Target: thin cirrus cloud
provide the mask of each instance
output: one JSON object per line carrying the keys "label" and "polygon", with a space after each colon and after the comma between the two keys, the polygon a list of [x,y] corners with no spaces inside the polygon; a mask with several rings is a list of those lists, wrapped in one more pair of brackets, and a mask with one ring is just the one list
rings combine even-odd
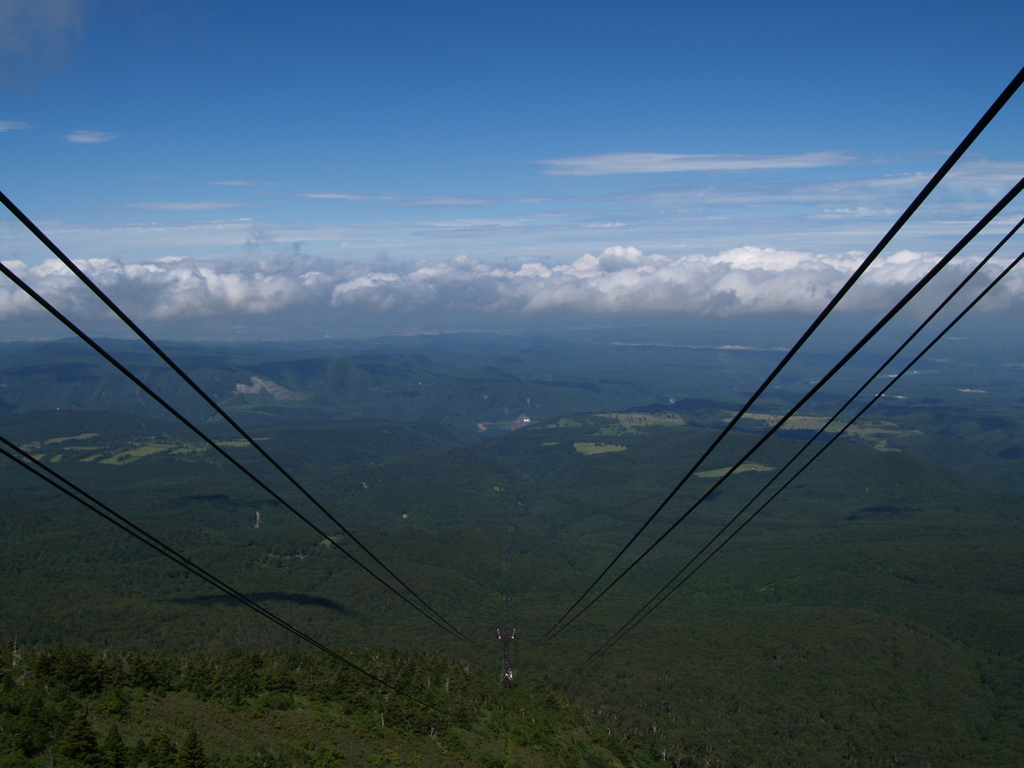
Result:
{"label": "thin cirrus cloud", "polygon": [[21,79],[27,78],[30,83],[67,59],[73,46],[74,39],[81,35],[86,2],[82,0],[1,0],[0,5],[0,53],[5,65],[0,74],[0,83],[6,84],[12,74],[11,67]]}
{"label": "thin cirrus cloud", "polygon": [[207,182],[212,185],[241,187],[265,185],[270,185],[275,183],[273,182],[269,182],[253,180],[225,180]]}
{"label": "thin cirrus cloud", "polygon": [[560,159],[539,160],[534,162],[545,167],[545,174],[556,176],[597,176],[705,171],[733,171],[766,170],[824,167],[848,164],[856,158],[844,152],[825,151],[790,155],[762,156],[758,155],[718,154],[678,154],[627,152],[608,153]]}
{"label": "thin cirrus cloud", "polygon": [[65,136],[67,140],[73,143],[94,144],[104,143],[119,138],[119,136],[112,133],[99,131],[79,130]]}
{"label": "thin cirrus cloud", "polygon": [[[610,204],[619,204],[625,212],[670,210],[673,216],[680,208],[698,205],[706,209],[754,209],[764,211],[769,207],[780,208],[798,206],[808,208],[808,215],[847,213],[861,217],[869,212],[888,217],[896,216],[930,178],[930,172],[916,171],[878,176],[821,180],[782,181],[772,178],[760,183],[731,184],[719,182],[694,185],[677,185],[667,184],[620,192],[606,198]],[[962,161],[943,182],[943,196],[935,198],[930,204],[932,213],[943,211],[943,217],[962,209],[963,204],[998,199],[1024,174],[1024,162],[973,159]]]}
{"label": "thin cirrus cloud", "polygon": [[485,197],[471,196],[436,195],[432,196],[427,196],[411,199],[408,205],[421,206],[478,206],[491,204],[496,201]]}
{"label": "thin cirrus cloud", "polygon": [[201,211],[218,210],[241,207],[246,203],[228,202],[202,201],[196,202],[178,202],[144,203],[130,204],[128,207],[144,210],[167,211]]}
{"label": "thin cirrus cloud", "polygon": [[7,132],[17,130],[29,129],[32,127],[29,123],[18,121],[0,121],[0,132]]}
{"label": "thin cirrus cloud", "polygon": [[323,192],[325,193],[303,193],[298,196],[309,199],[345,200],[358,201],[387,200],[395,200],[402,199],[397,196],[389,195],[369,195],[363,194],[341,193]]}
{"label": "thin cirrus cloud", "polygon": [[[347,309],[358,313],[465,312],[491,315],[522,316],[565,311],[592,314],[651,312],[697,315],[811,313],[819,311],[866,255],[858,251],[830,254],[749,246],[726,249],[713,255],[691,254],[672,258],[617,245],[557,266],[529,261],[505,266],[460,256],[441,262],[385,262],[340,261],[296,254],[263,260],[166,258],[129,263],[103,258],[83,260],[78,264],[131,314],[160,321],[219,316],[272,315],[294,307],[318,308],[325,313]],[[876,309],[890,304],[937,262],[936,254],[904,250],[876,260],[840,308],[847,310]],[[8,264],[38,289],[79,313],[93,312],[79,280],[56,259],[31,267],[17,261]],[[29,298],[16,289],[0,287],[0,318],[29,319],[38,315]],[[986,309],[1019,306],[1024,297],[1024,277],[1011,275],[986,302]],[[948,280],[958,279],[971,264],[957,266]]]}
{"label": "thin cirrus cloud", "polygon": [[487,205],[495,202],[494,199],[476,196],[434,195],[407,196],[383,194],[361,194],[325,192],[321,193],[303,193],[297,196],[309,199],[384,202],[394,203],[398,205],[426,207],[433,206],[445,207],[450,206],[474,206]]}

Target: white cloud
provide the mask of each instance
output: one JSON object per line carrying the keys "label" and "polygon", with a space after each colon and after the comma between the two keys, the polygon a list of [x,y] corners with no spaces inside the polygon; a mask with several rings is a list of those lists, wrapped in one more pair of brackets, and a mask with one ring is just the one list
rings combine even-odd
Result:
{"label": "white cloud", "polygon": [[74,143],[84,143],[91,144],[104,143],[119,138],[119,136],[111,133],[98,131],[79,130],[65,136],[66,139]]}
{"label": "white cloud", "polygon": [[153,203],[144,203],[130,204],[129,207],[147,210],[170,211],[201,211],[226,209],[244,206],[244,203],[223,202],[209,201],[200,201],[196,202],[175,202]]}
{"label": "white cloud", "polygon": [[0,132],[7,132],[17,130],[29,129],[33,126],[25,122],[15,121],[0,121]]}
{"label": "white cloud", "polygon": [[[360,307],[387,312],[430,308],[467,310],[488,313],[534,314],[550,311],[575,311],[589,313],[657,312],[709,315],[817,312],[825,305],[865,256],[861,251],[828,255],[754,247],[732,248],[710,257],[700,254],[671,258],[656,254],[646,255],[636,248],[615,246],[595,255],[587,254],[568,264],[548,265],[533,261],[509,269],[463,257],[427,264],[351,265],[334,277],[349,277],[333,287],[331,301],[336,306]],[[933,254],[903,251],[878,259],[841,307],[848,310],[884,307],[919,278],[937,261]]]}
{"label": "white cloud", "polygon": [[378,200],[392,200],[401,199],[395,196],[383,195],[372,195],[341,193],[303,193],[298,196],[311,199],[324,199],[347,200],[361,201]]}
{"label": "white cloud", "polygon": [[[144,263],[127,263],[106,259],[92,259],[75,262],[132,316],[163,320],[232,315],[270,314],[294,306],[327,299],[332,285],[321,285],[330,277],[316,273],[305,258],[261,262],[237,261],[225,263],[201,262],[184,259]],[[102,311],[75,276],[56,259],[48,259],[35,267],[17,270],[19,275],[62,310],[76,315],[99,316]],[[25,315],[33,303],[13,287],[0,289],[0,317]]]}
{"label": "white cloud", "polygon": [[791,155],[768,156],[725,154],[714,155],[706,154],[673,154],[630,152],[609,153],[577,157],[534,161],[538,164],[546,166],[545,174],[562,176],[593,176],[701,171],[742,171],[822,167],[848,164],[854,157],[844,152],[825,151]]}
{"label": "white cloud", "polygon": [[246,186],[269,185],[275,182],[268,182],[249,180],[226,180],[224,181],[212,181],[207,183],[212,185],[245,187]]}
{"label": "white cloud", "polygon": [[[714,255],[691,254],[673,258],[618,246],[556,266],[533,261],[505,267],[460,256],[442,262],[343,262],[298,255],[258,261],[239,259],[216,261],[172,257],[132,264],[109,259],[85,259],[78,264],[133,316],[161,321],[235,315],[273,314],[297,306],[349,308],[362,312],[454,311],[520,315],[559,311],[590,313],[654,312],[705,315],[772,313],[814,313],[821,309],[866,255],[860,252],[829,254],[749,246],[725,250]],[[905,250],[880,257],[840,307],[849,310],[886,308],[936,262],[936,255]],[[33,267],[14,261],[7,263],[50,300],[73,315],[100,316],[103,310],[59,261],[50,258]],[[0,319],[38,314],[30,302],[12,286],[0,286]],[[1024,299],[1023,277],[1002,287],[990,305],[1010,306]]]}
{"label": "white cloud", "polygon": [[[455,310],[497,314],[534,314],[557,310],[589,313],[652,312],[723,315],[745,313],[816,313],[835,293],[865,256],[859,252],[828,254],[747,246],[710,255],[694,254],[672,258],[656,254],[646,255],[635,248],[617,246],[561,264],[550,265],[535,261],[507,267],[459,256],[445,261],[373,263],[322,259],[298,255],[258,261],[235,259],[219,261],[179,258],[130,263],[107,259],[89,259],[77,262],[132,315],[159,321],[228,315],[269,314],[297,306],[347,307],[359,311]],[[899,250],[876,261],[841,307],[847,310],[887,307],[937,261],[935,254]],[[102,311],[65,266],[51,258],[33,267],[13,260],[8,264],[57,305],[73,314],[96,316]],[[13,287],[0,287],[0,318],[38,313]],[[1007,284],[996,297],[1001,307],[1024,299],[1024,279]]]}
{"label": "white cloud", "polygon": [[477,206],[490,204],[495,201],[489,198],[473,196],[439,195],[407,196],[380,194],[370,194],[336,193],[327,192],[323,193],[303,193],[298,196],[310,199],[322,199],[360,201],[375,201],[392,202],[400,205],[413,206]]}

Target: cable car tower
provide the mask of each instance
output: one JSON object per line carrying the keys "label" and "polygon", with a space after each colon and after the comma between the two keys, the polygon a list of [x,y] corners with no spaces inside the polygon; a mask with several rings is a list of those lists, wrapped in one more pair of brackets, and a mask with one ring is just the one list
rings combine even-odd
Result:
{"label": "cable car tower", "polygon": [[510,624],[508,606],[511,598],[503,597],[504,611],[502,627],[498,629],[498,638],[503,642],[503,654],[501,678],[503,685],[508,688],[514,687],[511,655],[511,644],[514,639],[515,630]]}

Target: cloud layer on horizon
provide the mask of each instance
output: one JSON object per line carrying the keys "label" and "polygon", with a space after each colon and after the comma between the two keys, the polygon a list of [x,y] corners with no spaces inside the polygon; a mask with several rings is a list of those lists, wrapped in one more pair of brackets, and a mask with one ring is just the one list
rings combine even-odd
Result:
{"label": "cloud layer on horizon", "polygon": [[[160,322],[225,316],[270,315],[295,307],[319,307],[398,314],[415,311],[472,312],[496,315],[533,315],[558,311],[600,314],[651,312],[720,316],[743,314],[814,313],[822,308],[865,256],[859,252],[826,255],[748,246],[730,249],[711,256],[697,254],[671,258],[619,245],[565,264],[547,265],[535,261],[505,267],[460,256],[441,262],[340,262],[297,254],[268,260],[203,261],[179,258],[129,263],[106,259],[88,259],[77,263],[131,315]],[[875,309],[889,306],[937,261],[934,255],[904,250],[879,258],[840,308],[848,310]],[[61,262],[51,259],[30,268],[20,261],[6,264],[68,315],[99,318],[105,311]],[[12,284],[0,284],[0,319],[37,319],[42,311]],[[1011,275],[987,303],[987,308],[1012,306],[1024,298],[1024,280]],[[952,273],[962,275],[966,267],[960,265]]]}

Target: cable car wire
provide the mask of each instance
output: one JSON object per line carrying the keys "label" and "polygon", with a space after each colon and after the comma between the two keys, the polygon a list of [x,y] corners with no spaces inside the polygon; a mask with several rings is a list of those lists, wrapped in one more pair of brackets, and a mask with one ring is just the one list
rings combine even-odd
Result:
{"label": "cable car wire", "polygon": [[734,472],[767,441],[841,369],[962,250],[1024,189],[1024,178],[1021,178],[971,229],[948,253],[944,256],[867,333],[783,416],[739,459],[669,527],[600,592],[569,620],[540,640],[538,644],[549,641],[574,622],[638,564],[696,509],[701,503],[731,477]]}
{"label": "cable car wire", "polygon": [[[828,419],[799,449],[750,499],[669,581],[661,590],[634,614],[630,621],[642,612],[690,566],[768,490],[794,464],[863,393],[938,315],[974,278],[1024,225],[1023,217],[932,311],[900,345]],[[837,435],[844,433],[849,426],[861,416],[879,395],[883,394],[941,338],[950,330],[951,325],[945,328],[925,349],[918,353],[898,375],[859,412],[838,431]],[[826,445],[797,470],[795,474],[750,516],[755,516],[804,471],[837,437],[832,437]],[[1020,260],[1020,255],[968,305],[968,309],[978,303]]]}
{"label": "cable car wire", "polygon": [[924,187],[831,300],[722,431],[630,539],[577,599],[556,621],[537,643],[543,643],[596,586],[661,512],[769,386],[854,285],[948,173],[1024,82],[1024,68],[1022,68]]}
{"label": "cable car wire", "polygon": [[476,647],[481,646],[464,635],[438,614],[418,595],[406,586],[412,594],[439,618],[442,624],[377,574],[344,548],[237,460],[159,395],[26,283],[0,261],[0,272],[13,282],[111,364],[211,447],[292,513],[385,587],[442,630]]}
{"label": "cable car wire", "polygon": [[[836,442],[879,398],[875,395],[861,409],[830,438],[827,443],[802,466],[757,509],[677,584],[672,585],[714,542],[725,533],[782,472],[777,474],[761,491],[716,533],[700,551],[695,555],[643,606],[607,641],[574,671],[579,671],[605,653],[656,609],[701,568],[808,468],[821,454]],[[951,321],[888,382],[878,394],[883,395],[893,386],[1007,275],[1024,259],[1023,251]],[[822,434],[824,426],[801,449],[783,470]],[[918,332],[934,318],[937,310],[918,328]],[[850,399],[839,411],[837,415],[847,408],[854,398]],[[877,378],[877,372],[868,382]],[[977,269],[960,286],[964,285]],[[1024,219],[1015,229],[1024,224]]]}
{"label": "cable car wire", "polygon": [[55,471],[1,435],[0,442],[20,454],[22,459],[2,447],[0,453],[32,473],[50,485],[172,561],[266,618],[300,639],[336,659],[362,675],[426,708],[448,717],[444,712],[378,677],[297,628],[210,573],[128,519],[119,514]]}
{"label": "cable car wire", "polygon": [[0,190],[0,202],[49,250],[89,288],[96,296],[205,401],[300,492],[325,515],[382,569],[411,594],[431,613],[464,641],[476,645],[445,619],[386,565],[333,515],[255,440],[167,354],[112,300],[24,213]]}

